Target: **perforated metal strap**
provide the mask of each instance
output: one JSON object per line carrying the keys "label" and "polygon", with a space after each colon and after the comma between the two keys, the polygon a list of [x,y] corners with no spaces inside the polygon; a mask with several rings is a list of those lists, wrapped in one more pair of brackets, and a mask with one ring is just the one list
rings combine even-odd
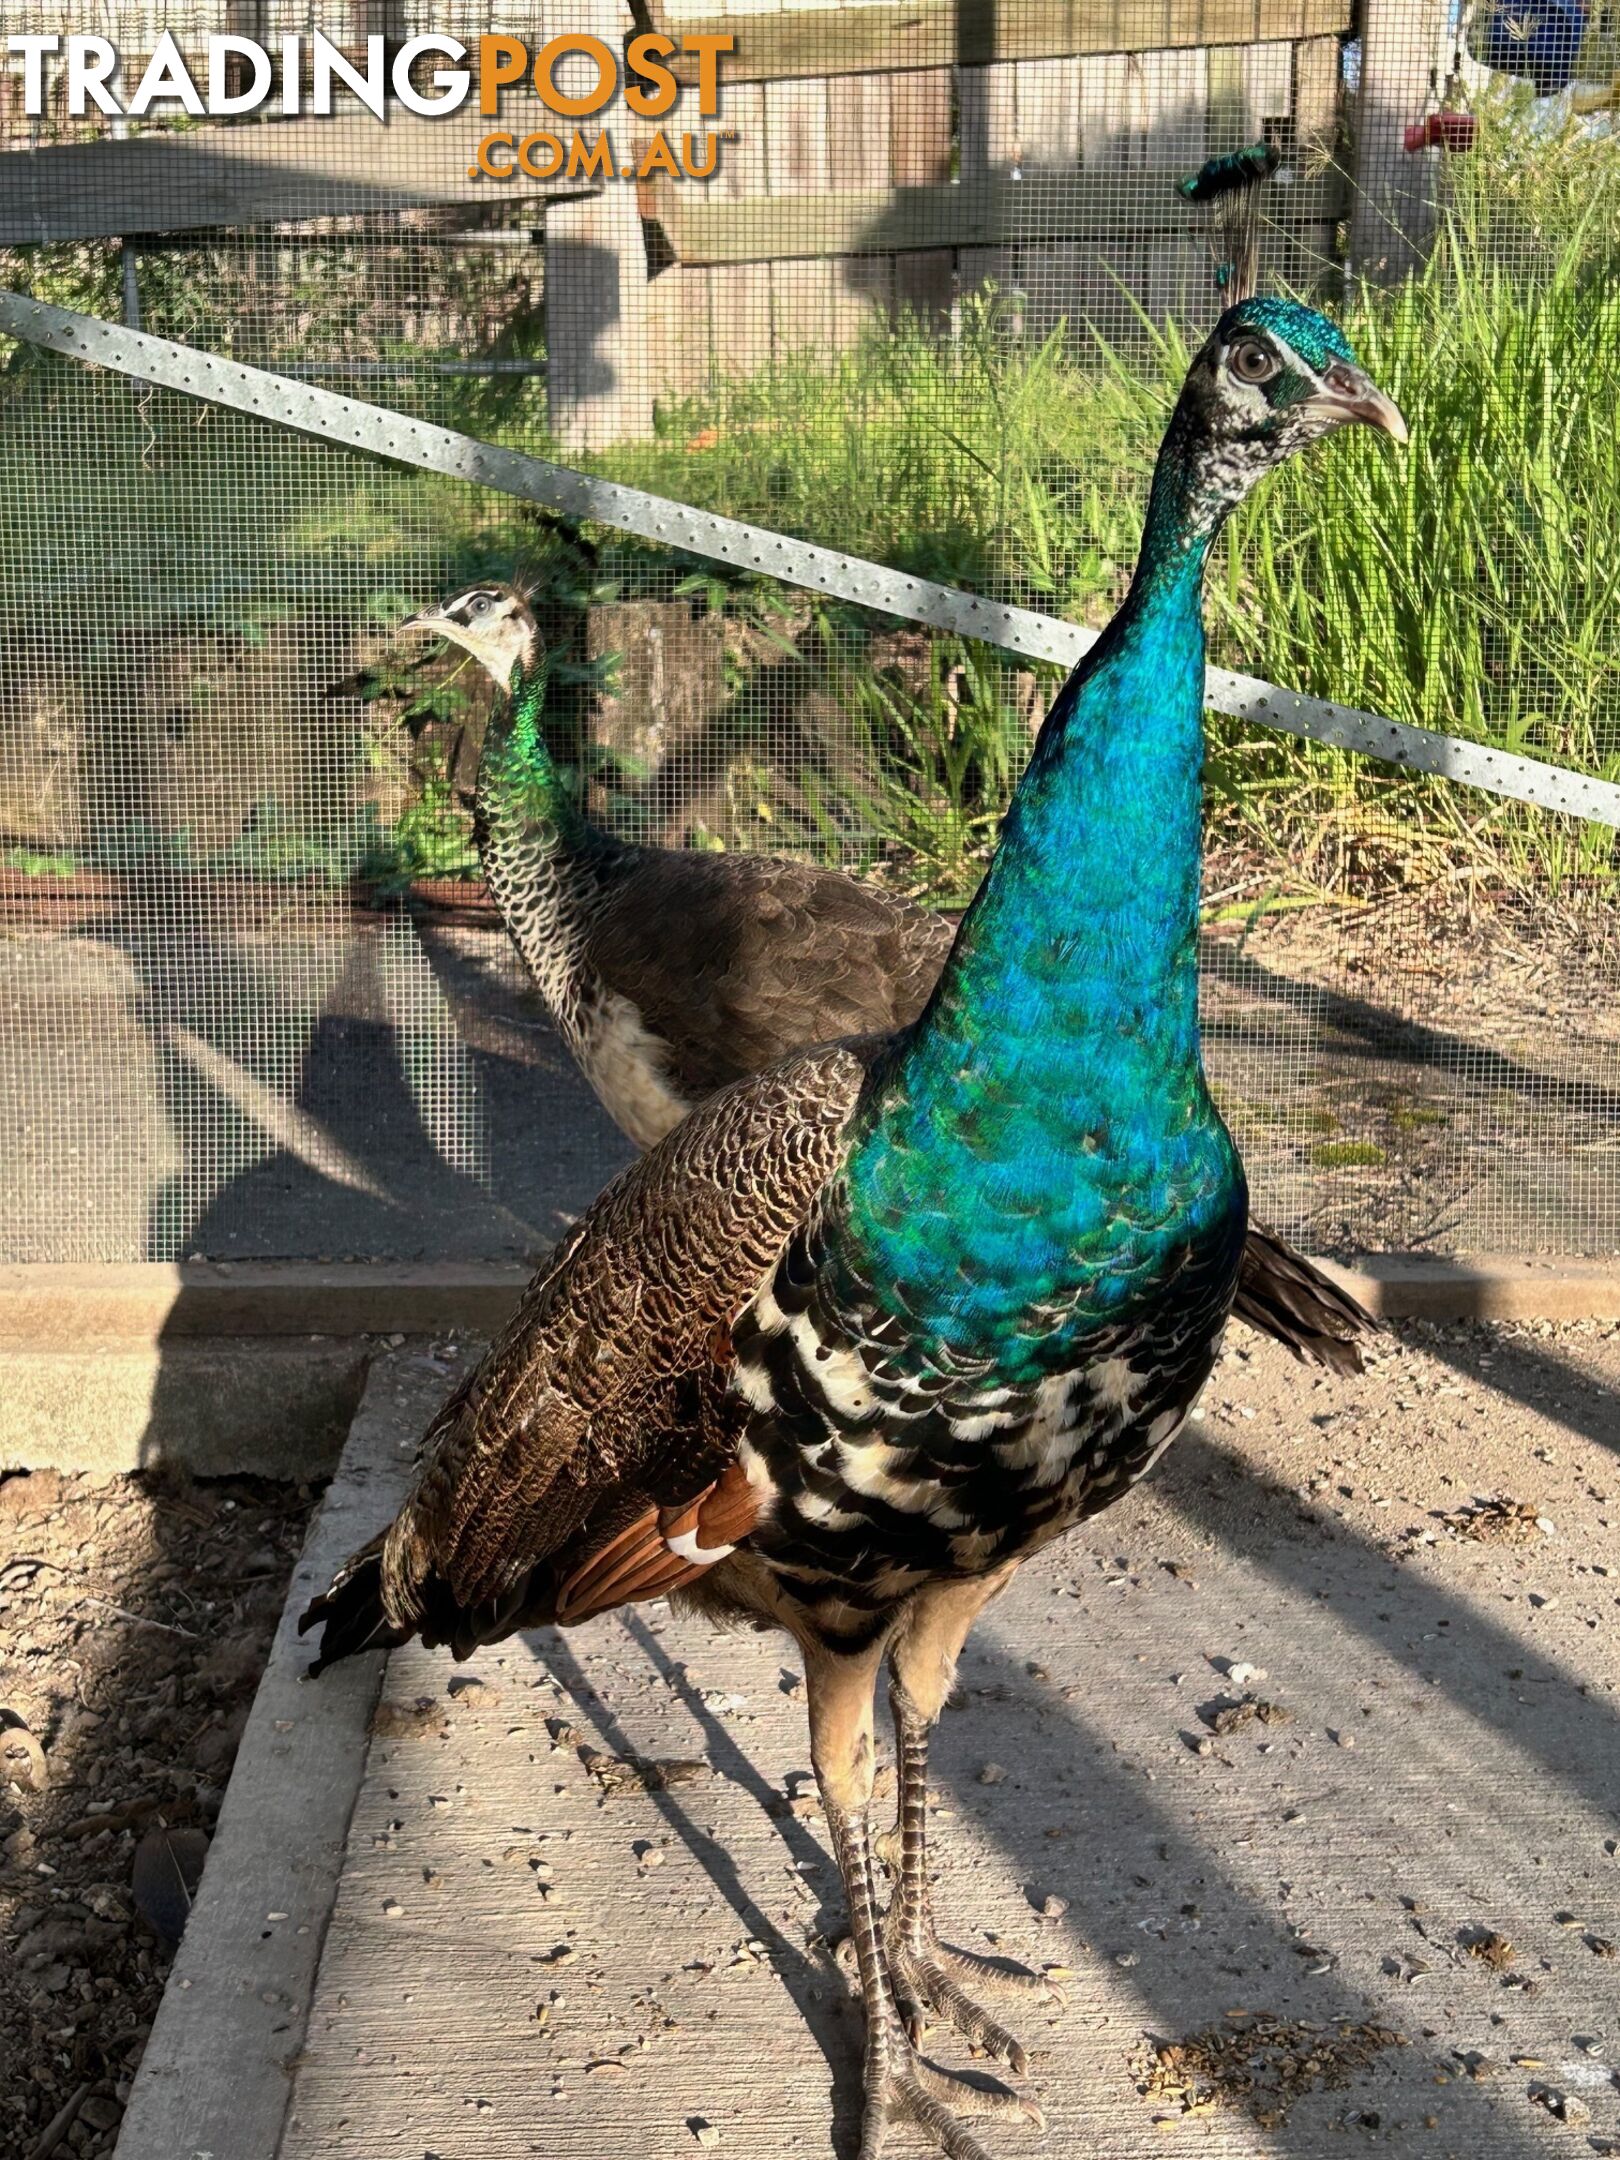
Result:
{"label": "perforated metal strap", "polygon": [[[572,518],[585,519],[919,623],[979,639],[1030,658],[1071,666],[1097,636],[1070,623],[973,595],[466,436],[302,381],[250,367],[16,294],[0,291],[0,333],[318,438],[520,497]],[[1620,827],[1620,786],[1212,668],[1205,690],[1211,708],[1287,732],[1557,811]]]}

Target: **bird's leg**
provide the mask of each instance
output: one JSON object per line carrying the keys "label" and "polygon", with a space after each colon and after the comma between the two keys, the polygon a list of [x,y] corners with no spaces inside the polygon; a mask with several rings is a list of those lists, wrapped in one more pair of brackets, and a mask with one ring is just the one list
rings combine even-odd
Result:
{"label": "bird's leg", "polygon": [[865,2023],[862,2134],[858,2160],[881,2160],[891,2122],[904,2119],[923,2131],[949,2160],[989,2160],[982,2146],[961,2123],[945,2095],[964,2108],[978,2109],[1001,2099],[934,2071],[918,2061],[897,2012],[880,1917],[870,1845],[869,1819],[874,1767],[872,1700],[882,1643],[849,1654],[807,1642],[806,1656],[812,1759],[847,1901]]}
{"label": "bird's leg", "polygon": [[954,1681],[956,1662],[973,1618],[1010,1577],[1011,1567],[979,1582],[942,1585],[921,1592],[912,1603],[891,1648],[891,1698],[898,1762],[899,1812],[895,1831],[879,1840],[879,1848],[897,1879],[885,1927],[885,1940],[898,2011],[913,2041],[919,2038],[929,2010],[943,2018],[972,2042],[1023,2075],[1029,2062],[1025,2048],[975,2001],[969,1990],[1033,1996],[1047,2002],[1061,2002],[1061,1994],[1045,1976],[944,1946],[936,1933],[927,1867],[927,1760],[930,1733]]}

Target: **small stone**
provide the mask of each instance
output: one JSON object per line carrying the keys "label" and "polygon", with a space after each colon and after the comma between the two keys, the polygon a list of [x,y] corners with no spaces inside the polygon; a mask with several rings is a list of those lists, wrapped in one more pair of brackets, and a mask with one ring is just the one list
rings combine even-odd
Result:
{"label": "small stone", "polygon": [[688,2118],[687,2126],[698,2145],[707,2149],[716,2147],[721,2143],[722,2133],[718,2127],[700,2117]]}
{"label": "small stone", "polygon": [[496,1705],[501,1701],[501,1690],[475,1675],[458,1675],[449,1680],[446,1691],[459,1706],[474,1711]]}
{"label": "small stone", "polygon": [[390,1898],[383,1900],[381,1908],[384,1916],[392,1918],[403,1916],[405,1908],[395,1899]]}
{"label": "small stone", "polygon": [[1005,1781],[1007,1773],[1004,1767],[993,1761],[983,1764],[978,1774],[978,1781],[981,1785],[993,1786]]}
{"label": "small stone", "polygon": [[1532,2087],[1530,2097],[1557,2119],[1572,2125],[1583,2125],[1591,2121],[1591,2109],[1576,2095],[1554,2087],[1543,2085]]}

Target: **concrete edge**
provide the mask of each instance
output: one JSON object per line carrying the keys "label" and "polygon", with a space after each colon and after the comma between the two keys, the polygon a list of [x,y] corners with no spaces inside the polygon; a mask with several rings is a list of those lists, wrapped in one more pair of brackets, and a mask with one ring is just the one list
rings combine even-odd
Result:
{"label": "concrete edge", "polygon": [[[0,1268],[0,1356],[138,1342],[168,1344],[192,1339],[446,1334],[494,1335],[509,1317],[533,1269],[514,1263],[421,1263],[188,1262],[103,1265],[15,1265]],[[1450,1260],[1403,1255],[1359,1255],[1342,1262],[1321,1263],[1379,1316],[1443,1319],[1620,1319],[1620,1259],[1589,1261],[1482,1255]]]}
{"label": "concrete edge", "polygon": [[1323,1259],[1317,1263],[1349,1289],[1370,1312],[1383,1319],[1606,1321],[1620,1319],[1620,1261],[1586,1261],[1483,1255],[1448,1260],[1418,1255],[1360,1255],[1345,1263]]}
{"label": "concrete edge", "polygon": [[21,1264],[0,1267],[0,1352],[12,1353],[102,1342],[166,1342],[209,1337],[348,1337],[370,1334],[490,1333],[506,1321],[534,1270],[520,1263],[428,1263],[194,1262],[181,1263]]}
{"label": "concrete edge", "polygon": [[366,1337],[311,1341],[217,1337],[176,1343],[108,1340],[17,1349],[0,1345],[0,1471],[49,1468],[104,1477],[173,1464],[200,1478],[246,1473],[297,1480],[331,1475],[361,1402],[372,1345]]}
{"label": "concrete edge", "polygon": [[371,1716],[380,1692],[385,1659],[380,1652],[346,1661],[312,1686],[304,1678],[311,1651],[297,1636],[297,1616],[345,1557],[390,1518],[406,1492],[421,1423],[402,1417],[399,1389],[407,1374],[426,1411],[446,1384],[404,1356],[377,1360],[335,1476],[300,1555],[222,1807],[195,1905],[136,2077],[116,2149],[118,2160],[275,2160],[368,1748]]}

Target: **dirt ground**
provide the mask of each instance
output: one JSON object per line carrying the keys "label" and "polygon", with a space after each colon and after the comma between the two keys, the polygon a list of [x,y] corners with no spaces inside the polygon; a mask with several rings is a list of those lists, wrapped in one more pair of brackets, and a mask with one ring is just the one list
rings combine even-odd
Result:
{"label": "dirt ground", "polygon": [[313,1491],[246,1477],[192,1484],[150,1475],[102,1479],[40,1471],[0,1481],[0,1724],[0,2092],[0,2153],[26,2160],[52,2151],[87,2156],[109,2153],[187,1907],[187,1892],[216,1814],[313,1499]]}
{"label": "dirt ground", "polygon": [[1611,1253],[1620,1241],[1615,1135],[1620,1128],[1620,916],[1608,899],[1553,902],[1432,887],[1358,906],[1306,908],[1227,925],[1204,938],[1204,1043],[1218,1098],[1242,1148],[1258,1210],[1312,1251]]}

